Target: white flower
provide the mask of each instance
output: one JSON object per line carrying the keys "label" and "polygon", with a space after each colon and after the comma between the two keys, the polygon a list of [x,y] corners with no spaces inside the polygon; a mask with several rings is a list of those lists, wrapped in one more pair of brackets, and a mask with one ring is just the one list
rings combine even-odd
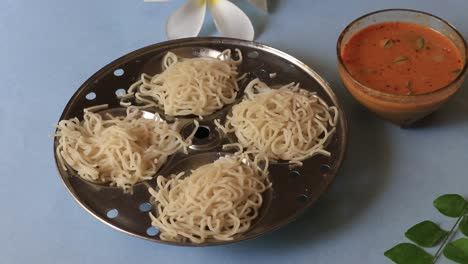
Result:
{"label": "white flower", "polygon": [[169,16],[166,26],[166,34],[169,39],[173,39],[189,37],[194,37],[198,35],[203,25],[207,7],[208,6],[214,20],[214,23],[217,29],[223,36],[227,37],[243,39],[249,40],[253,40],[254,36],[254,29],[250,20],[246,14],[241,9],[231,2],[227,0],[189,0],[173,13]]}

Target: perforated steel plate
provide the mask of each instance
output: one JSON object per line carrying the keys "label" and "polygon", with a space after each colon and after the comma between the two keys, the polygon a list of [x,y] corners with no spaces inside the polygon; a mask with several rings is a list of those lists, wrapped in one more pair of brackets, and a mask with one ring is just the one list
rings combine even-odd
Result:
{"label": "perforated steel plate", "polygon": [[[238,96],[238,103],[242,96],[242,91],[249,80],[257,77],[271,86],[276,86],[293,82],[300,82],[302,88],[317,92],[328,104],[336,106],[339,111],[339,120],[337,130],[326,149],[332,153],[331,157],[318,156],[305,160],[302,167],[290,168],[288,164],[280,163],[270,165],[270,178],[274,187],[264,194],[264,203],[259,216],[247,232],[236,236],[233,241],[209,241],[201,245],[217,245],[236,242],[256,237],[278,228],[290,222],[315,203],[326,190],[334,179],[343,160],[347,144],[347,124],[343,110],[331,88],[319,75],[306,65],[295,58],[278,50],[258,43],[240,40],[223,38],[190,38],[160,43],[140,49],[118,59],[101,69],[83,84],[69,101],[59,120],[77,117],[82,118],[84,108],[101,104],[108,104],[117,111],[120,106],[116,94],[127,88],[139,78],[142,73],[154,74],[161,72],[161,60],[169,50],[183,57],[216,56],[223,50],[236,48],[241,49],[244,59],[239,69],[241,73],[249,73],[246,79],[241,84],[241,91]],[[195,244],[166,242],[159,239],[158,230],[151,228],[148,211],[152,209],[149,200],[148,186],[155,186],[155,179],[137,184],[132,195],[124,194],[121,189],[87,182],[75,175],[72,170],[64,171],[61,167],[57,166],[62,179],[69,191],[79,204],[91,214],[108,225],[123,232],[142,238],[157,242],[181,245],[193,245]],[[232,142],[233,138],[220,133],[212,123],[215,118],[223,119],[230,110],[231,104],[199,122],[207,128],[194,139],[188,155],[178,154],[170,158],[158,174],[167,175],[171,173],[189,170],[210,162],[225,154],[221,147],[225,143]],[[181,133],[188,133],[191,128],[188,124]],[[194,117],[184,117],[189,125]],[[276,73],[276,77],[271,78],[270,73]],[[163,116],[166,120],[172,118]]]}

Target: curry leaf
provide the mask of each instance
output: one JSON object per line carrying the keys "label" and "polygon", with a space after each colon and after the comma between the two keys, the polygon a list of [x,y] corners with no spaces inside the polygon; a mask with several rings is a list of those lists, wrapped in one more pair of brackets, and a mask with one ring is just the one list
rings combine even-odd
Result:
{"label": "curry leaf", "polygon": [[393,61],[393,63],[399,64],[404,62],[408,60],[408,57],[404,56],[400,56],[396,57]]}
{"label": "curry leaf", "polygon": [[433,247],[447,235],[447,232],[439,227],[438,225],[433,222],[429,221],[424,221],[410,228],[404,235],[410,240],[421,246],[426,247]]}
{"label": "curry leaf", "polygon": [[468,236],[468,215],[466,216],[465,216],[461,222],[459,227],[462,233],[466,236]]}
{"label": "curry leaf", "polygon": [[464,264],[468,264],[468,239],[466,238],[461,238],[446,245],[446,246],[443,252],[445,257],[458,263]]}
{"label": "curry leaf", "polygon": [[417,246],[409,243],[402,243],[397,245],[391,249],[385,252],[384,255],[390,259],[397,264],[432,264],[433,256],[429,254],[424,250]]}
{"label": "curry leaf", "polygon": [[384,44],[384,48],[387,49],[391,47],[394,43],[395,42],[391,39],[386,39]]}
{"label": "curry leaf", "polygon": [[425,39],[421,37],[420,37],[416,39],[417,50],[423,49],[425,46]]}
{"label": "curry leaf", "polygon": [[455,194],[447,194],[439,197],[434,201],[434,205],[437,209],[438,211],[447,216],[452,217],[457,217],[461,216],[464,211],[465,207],[467,203],[463,197],[459,195]]}
{"label": "curry leaf", "polygon": [[468,236],[468,202],[462,196],[455,194],[447,194],[441,196],[434,200],[433,204],[439,212],[449,217],[458,218],[449,232],[445,231],[432,221],[424,221],[410,228],[405,234],[407,238],[421,246],[426,247],[434,246],[442,240],[443,241],[434,255],[429,254],[423,249],[413,244],[407,243],[400,243],[383,254],[397,264],[432,264],[436,262],[441,254],[458,263],[464,264],[468,264],[468,238],[462,238],[455,241],[451,242],[451,238],[459,229],[464,235]]}

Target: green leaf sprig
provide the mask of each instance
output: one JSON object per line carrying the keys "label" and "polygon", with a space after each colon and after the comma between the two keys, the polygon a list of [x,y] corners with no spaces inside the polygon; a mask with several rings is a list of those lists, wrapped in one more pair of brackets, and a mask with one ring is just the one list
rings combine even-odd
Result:
{"label": "green leaf sprig", "polygon": [[[432,264],[436,263],[442,253],[447,258],[457,263],[464,264],[468,264],[468,238],[462,238],[454,241],[450,241],[455,233],[460,230],[462,234],[468,237],[468,202],[461,195],[453,194],[448,194],[438,197],[433,203],[434,207],[445,216],[457,219],[451,230],[447,232],[434,222],[430,221],[424,221],[413,226],[404,235],[415,244],[407,243],[400,243],[383,254],[397,264]],[[433,255],[429,254],[424,248],[433,247],[440,244],[437,252]]]}
{"label": "green leaf sprig", "polygon": [[410,240],[423,247],[433,247],[438,244],[441,240],[447,236],[448,232],[442,229],[435,223],[431,221],[424,221],[418,224],[417,224],[409,229],[404,235]]}

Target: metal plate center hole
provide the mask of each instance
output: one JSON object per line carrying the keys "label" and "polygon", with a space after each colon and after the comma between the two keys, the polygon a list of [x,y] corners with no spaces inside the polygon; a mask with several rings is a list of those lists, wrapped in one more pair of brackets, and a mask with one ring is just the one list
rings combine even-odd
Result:
{"label": "metal plate center hole", "polygon": [[200,126],[195,133],[195,138],[200,139],[204,139],[208,137],[209,137],[210,133],[210,128],[205,126]]}

